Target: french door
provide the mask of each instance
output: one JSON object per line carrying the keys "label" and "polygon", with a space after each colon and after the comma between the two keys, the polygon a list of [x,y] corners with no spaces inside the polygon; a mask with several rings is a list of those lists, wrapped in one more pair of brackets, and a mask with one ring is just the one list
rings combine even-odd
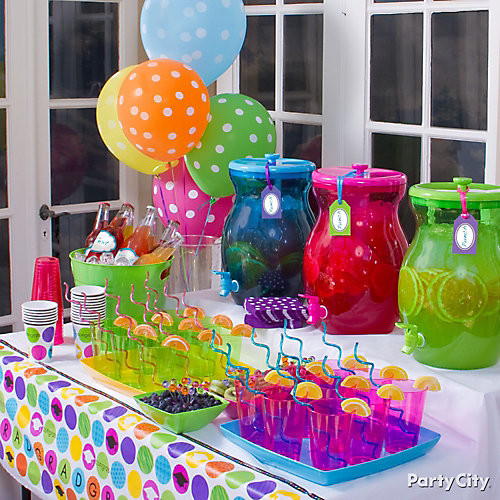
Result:
{"label": "french door", "polygon": [[5,48],[4,95],[0,94],[0,151],[4,152],[5,161],[0,161],[0,178],[6,178],[5,188],[0,182],[0,332],[20,329],[20,304],[30,298],[34,258],[40,255],[53,255],[60,258],[62,281],[72,282],[68,252],[82,246],[92,224],[99,201],[108,201],[115,210],[126,200],[134,204],[137,200],[137,174],[117,161],[108,151],[100,138],[95,121],[95,110],[100,90],[108,78],[120,68],[138,62],[138,3],[134,0],[94,0],[90,1],[60,0],[0,0],[0,7],[4,18]]}

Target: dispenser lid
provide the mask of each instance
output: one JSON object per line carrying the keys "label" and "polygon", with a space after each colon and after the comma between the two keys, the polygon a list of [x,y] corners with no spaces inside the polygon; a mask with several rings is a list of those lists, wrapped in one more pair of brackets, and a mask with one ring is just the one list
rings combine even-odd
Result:
{"label": "dispenser lid", "polygon": [[392,186],[406,184],[407,180],[406,175],[400,172],[387,169],[371,168],[363,164],[355,164],[350,167],[331,167],[321,168],[312,173],[313,186],[328,189],[337,187],[337,177],[344,176],[355,170],[356,174],[354,176],[344,177],[344,186],[369,187],[375,187]]}
{"label": "dispenser lid", "polygon": [[435,182],[419,184],[412,186],[409,191],[409,195],[413,204],[443,208],[452,208],[457,209],[461,207],[460,195],[456,188],[459,187],[464,190],[468,187],[469,189],[466,195],[467,206],[472,209],[500,207],[500,186],[488,184],[473,183],[471,178],[455,177],[452,182]]}
{"label": "dispenser lid", "polygon": [[229,165],[229,170],[233,173],[248,173],[258,177],[266,175],[266,166],[269,161],[269,170],[271,175],[275,174],[304,174],[314,171],[316,167],[314,163],[306,160],[282,158],[277,154],[266,154],[264,158],[244,158],[231,161]]}

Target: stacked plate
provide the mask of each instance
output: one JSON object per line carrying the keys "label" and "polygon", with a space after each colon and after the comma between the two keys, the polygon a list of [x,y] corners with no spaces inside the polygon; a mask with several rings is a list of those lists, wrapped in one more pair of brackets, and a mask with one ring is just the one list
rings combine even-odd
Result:
{"label": "stacked plate", "polygon": [[49,326],[55,324],[58,318],[58,306],[57,302],[42,300],[36,300],[23,303],[22,306],[22,319],[24,324],[29,326],[38,327]]}
{"label": "stacked plate", "polygon": [[71,319],[72,323],[88,325],[90,323],[97,324],[100,318],[101,324],[104,320],[106,315],[106,300],[105,291],[103,287],[91,285],[74,286],[70,291],[71,303]]}

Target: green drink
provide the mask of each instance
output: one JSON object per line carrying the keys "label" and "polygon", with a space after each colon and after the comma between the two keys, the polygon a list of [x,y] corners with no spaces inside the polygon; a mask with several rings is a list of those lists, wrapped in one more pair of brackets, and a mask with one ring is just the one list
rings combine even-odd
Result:
{"label": "green drink", "polygon": [[[401,319],[408,327],[405,352],[412,352],[418,361],[432,366],[456,369],[471,369],[494,365],[500,357],[500,187],[481,184],[470,184],[466,199],[467,212],[478,221],[475,254],[453,254],[452,246],[455,235],[454,221],[462,215],[462,206],[456,184],[450,183],[430,183],[413,186],[409,193],[418,226],[416,235],[404,259],[399,278],[398,297]],[[420,335],[412,340],[410,331]],[[460,179],[467,185],[471,180]]]}

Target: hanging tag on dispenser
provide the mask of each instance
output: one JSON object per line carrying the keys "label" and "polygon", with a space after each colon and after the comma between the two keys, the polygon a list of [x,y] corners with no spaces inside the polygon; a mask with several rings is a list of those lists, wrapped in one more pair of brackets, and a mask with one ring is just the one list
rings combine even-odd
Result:
{"label": "hanging tag on dispenser", "polygon": [[281,200],[281,192],[277,187],[273,186],[266,186],[262,192],[261,196],[262,202],[262,219],[279,219],[282,217]]}
{"label": "hanging tag on dispenser", "polygon": [[461,214],[454,222],[453,242],[452,253],[455,254],[476,254],[476,250],[478,233],[478,221],[470,214],[465,219]]}
{"label": "hanging tag on dispenser", "polygon": [[337,199],[330,207],[330,235],[347,236],[351,235],[351,210],[349,205],[344,200],[340,203]]}

